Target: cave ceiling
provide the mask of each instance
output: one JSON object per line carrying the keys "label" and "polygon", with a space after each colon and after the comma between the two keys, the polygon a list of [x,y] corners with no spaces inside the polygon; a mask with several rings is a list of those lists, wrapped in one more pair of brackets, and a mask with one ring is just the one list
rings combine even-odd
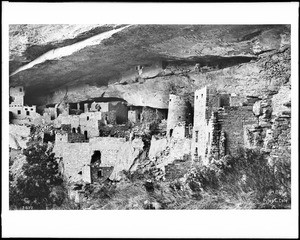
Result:
{"label": "cave ceiling", "polygon": [[[216,61],[223,61],[228,62],[243,58],[255,58],[259,52],[267,51],[278,47],[273,44],[279,41],[272,41],[280,36],[286,26],[282,25],[125,25],[95,25],[10,25],[9,32],[9,58],[10,86],[24,85],[29,94],[41,95],[63,88],[80,84],[88,84],[94,86],[104,86],[122,81],[122,74],[138,65],[150,64],[158,60],[167,62],[178,61],[195,61],[204,64]],[[261,46],[258,52],[255,47],[259,39]]]}

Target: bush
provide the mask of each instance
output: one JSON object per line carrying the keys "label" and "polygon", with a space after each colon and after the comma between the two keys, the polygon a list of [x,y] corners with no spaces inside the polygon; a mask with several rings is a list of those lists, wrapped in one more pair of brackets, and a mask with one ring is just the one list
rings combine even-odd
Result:
{"label": "bush", "polygon": [[224,192],[229,195],[242,200],[244,196],[249,196],[255,205],[256,208],[285,208],[289,207],[291,194],[290,191],[290,164],[287,162],[276,162],[273,166],[269,166],[266,156],[259,151],[255,150],[240,150],[236,156],[232,157],[227,157],[219,161],[213,161],[207,166],[201,166],[195,169],[195,171],[189,175],[188,180],[189,187],[193,191],[215,191]]}
{"label": "bush", "polygon": [[[36,144],[31,146],[24,150],[24,154],[26,157],[26,162],[23,166],[22,169],[24,176],[17,179],[16,186],[10,186],[10,207],[13,209],[22,209],[26,208],[31,209],[41,209],[52,208],[52,206],[62,204],[63,200],[65,197],[64,193],[65,191],[63,187],[62,187],[63,180],[58,171],[58,164],[53,154],[46,144],[40,145]],[[59,189],[58,186],[61,186]]]}

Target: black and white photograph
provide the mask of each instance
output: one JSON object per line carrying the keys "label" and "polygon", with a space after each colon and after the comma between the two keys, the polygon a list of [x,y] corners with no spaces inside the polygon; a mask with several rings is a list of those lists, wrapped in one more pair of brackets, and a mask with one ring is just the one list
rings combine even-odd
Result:
{"label": "black and white photograph", "polygon": [[[7,53],[6,65],[7,69],[3,78],[6,84],[2,91],[2,103],[7,121],[1,125],[8,132],[5,138],[6,157],[2,157],[2,165],[6,165],[7,205],[9,214],[44,212],[57,213],[63,217],[65,213],[72,212],[74,218],[81,213],[95,214],[99,217],[113,213],[134,212],[145,213],[146,222],[148,212],[195,214],[200,218],[203,211],[207,214],[219,212],[254,212],[289,213],[297,207],[293,197],[296,182],[292,183],[292,177],[298,177],[298,172],[291,172],[297,163],[298,147],[291,140],[299,117],[294,110],[298,103],[298,88],[294,85],[299,79],[292,74],[294,60],[298,69],[298,56],[293,55],[292,36],[293,24],[287,21],[268,22],[226,23],[220,18],[218,23],[188,22],[132,22],[122,18],[117,21],[107,19],[87,23],[78,19],[75,23],[55,22],[56,13],[52,13],[53,21],[41,22],[11,21],[6,26],[7,42],[4,49]],[[169,9],[167,3],[160,6]],[[148,7],[141,4],[142,10]],[[117,225],[111,229],[116,232]],[[94,218],[86,221],[98,221]],[[119,5],[111,3],[112,7]]]}

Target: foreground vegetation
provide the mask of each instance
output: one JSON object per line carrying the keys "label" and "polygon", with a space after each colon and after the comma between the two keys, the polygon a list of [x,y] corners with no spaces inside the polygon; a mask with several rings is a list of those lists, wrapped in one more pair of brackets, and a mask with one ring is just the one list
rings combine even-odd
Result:
{"label": "foreground vegetation", "polygon": [[[109,182],[96,186],[89,185],[86,189],[86,200],[76,207],[80,209],[285,209],[290,208],[291,201],[290,184],[290,164],[279,162],[272,166],[268,164],[266,157],[257,151],[249,150],[241,152],[235,157],[228,157],[220,161],[215,161],[207,166],[200,166],[195,165],[184,174],[178,172],[178,179],[167,179],[164,181],[156,181],[151,172],[137,173],[124,173],[127,177],[121,182],[117,184]],[[64,208],[74,209],[73,205],[70,207],[64,205]]]}
{"label": "foreground vegetation", "polygon": [[47,144],[33,144],[23,151],[23,153],[27,159],[21,169],[22,174],[17,177],[10,170],[9,202],[11,210],[22,209],[27,210],[31,210],[51,209],[55,206],[61,205],[66,197],[66,190],[63,184],[63,179],[58,170],[58,164],[56,158]]}
{"label": "foreground vegetation", "polygon": [[117,183],[108,180],[100,184],[90,184],[84,186],[84,201],[78,204],[68,199],[66,186],[64,187],[62,178],[59,174],[57,161],[49,148],[45,145],[33,145],[24,151],[26,162],[22,168],[23,176],[16,179],[11,174],[10,185],[10,209],[17,209],[146,209],[289,209],[291,202],[291,175],[289,162],[276,162],[271,167],[268,163],[266,156],[258,151],[251,150],[241,151],[234,157],[226,157],[219,161],[213,161],[207,166],[202,166],[198,163],[192,164],[190,168],[184,167],[174,173],[172,178],[166,177],[165,181],[157,180],[150,170],[146,171],[124,172],[122,181]]}

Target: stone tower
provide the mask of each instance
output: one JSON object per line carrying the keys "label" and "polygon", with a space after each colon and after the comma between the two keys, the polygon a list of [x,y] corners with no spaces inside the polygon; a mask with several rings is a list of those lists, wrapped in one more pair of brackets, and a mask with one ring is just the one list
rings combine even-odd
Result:
{"label": "stone tower", "polygon": [[178,96],[173,94],[170,94],[169,99],[168,115],[167,124],[167,136],[171,138],[173,131],[174,127],[179,123],[185,122],[185,124],[189,124],[191,121],[191,110],[189,106],[189,104],[182,96]]}

